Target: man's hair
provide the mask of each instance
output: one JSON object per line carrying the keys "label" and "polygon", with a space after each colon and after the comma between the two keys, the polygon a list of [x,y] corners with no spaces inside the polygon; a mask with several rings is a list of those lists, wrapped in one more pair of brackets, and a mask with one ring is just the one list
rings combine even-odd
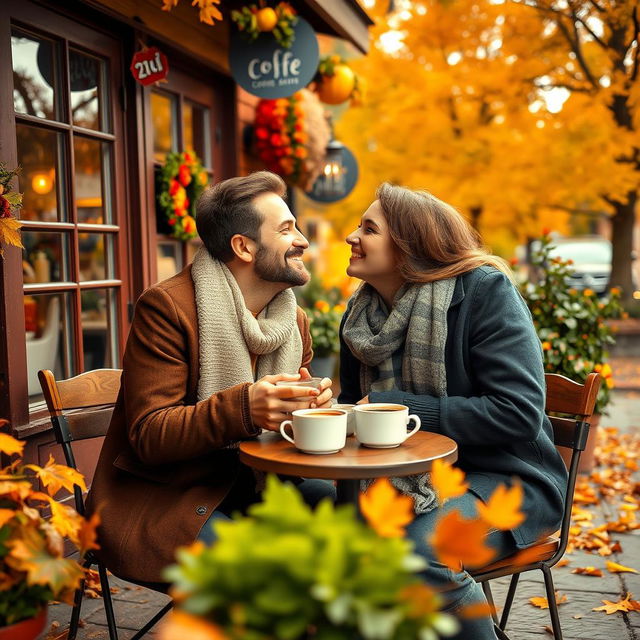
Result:
{"label": "man's hair", "polygon": [[258,196],[265,193],[274,193],[281,197],[285,197],[286,189],[284,181],[276,174],[266,171],[259,171],[243,177],[235,177],[221,182],[204,191],[198,200],[196,208],[196,224],[199,235],[211,256],[228,263],[234,256],[230,241],[235,234],[244,235],[259,243],[259,233],[263,218],[252,201]]}

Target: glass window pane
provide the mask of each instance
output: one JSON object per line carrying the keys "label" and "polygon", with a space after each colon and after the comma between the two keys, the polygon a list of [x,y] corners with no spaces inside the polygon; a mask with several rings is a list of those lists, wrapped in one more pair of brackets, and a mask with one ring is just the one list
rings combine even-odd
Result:
{"label": "glass window pane", "polygon": [[23,252],[23,279],[25,283],[67,282],[71,280],[69,265],[69,238],[66,233],[44,232],[37,232],[22,230]]}
{"label": "glass window pane", "polygon": [[110,234],[90,233],[80,232],[78,236],[79,248],[80,282],[99,280],[115,277],[114,271],[113,248],[113,236]]}
{"label": "glass window pane", "polygon": [[119,366],[115,358],[117,329],[115,295],[115,289],[86,289],[81,292],[81,306],[82,310],[81,319],[83,339],[84,365],[84,371],[101,368],[109,368]]}
{"label": "glass window pane", "polygon": [[58,63],[58,47],[55,42],[24,33],[18,30],[12,30],[12,55],[14,86],[14,108],[16,112],[49,119],[59,119],[58,101],[56,91],[60,83],[60,67]]}
{"label": "glass window pane", "polygon": [[111,184],[110,171],[111,163],[110,156],[111,148],[110,143],[90,139],[76,135],[73,139],[75,172],[74,176],[75,184],[75,193],[78,222],[100,224],[112,222],[110,197],[104,198],[105,194],[103,191],[104,185],[108,185],[107,196],[111,194]]}
{"label": "glass window pane", "polygon": [[48,222],[65,220],[64,191],[58,181],[58,176],[62,175],[60,168],[63,151],[63,140],[62,135],[48,130],[24,125],[16,125],[18,163],[22,168],[19,177],[19,189],[24,194],[20,217],[25,220],[35,220]]}
{"label": "glass window pane", "polygon": [[159,162],[163,162],[167,153],[173,151],[177,151],[177,143],[175,98],[164,94],[153,92],[151,94],[151,112],[153,129],[154,151],[154,161]]}
{"label": "glass window pane", "polygon": [[91,129],[106,131],[110,129],[105,119],[108,114],[106,89],[108,84],[103,80],[106,78],[105,61],[96,58],[74,50],[70,50],[69,59],[69,67],[71,94],[72,124]]}
{"label": "glass window pane", "polygon": [[26,294],[24,298],[28,384],[29,399],[32,403],[41,399],[41,389],[37,376],[38,370],[47,369],[53,371],[56,378],[65,378],[75,374],[75,368],[72,363],[71,334],[71,294],[42,294],[34,295]]}
{"label": "glass window pane", "polygon": [[183,132],[184,146],[186,150],[194,151],[206,167],[211,167],[210,152],[209,115],[208,109],[199,106],[185,101],[183,107]]}
{"label": "glass window pane", "polygon": [[159,282],[171,277],[177,273],[182,269],[182,243],[175,241],[166,241],[162,242],[158,242],[157,249],[157,281]]}

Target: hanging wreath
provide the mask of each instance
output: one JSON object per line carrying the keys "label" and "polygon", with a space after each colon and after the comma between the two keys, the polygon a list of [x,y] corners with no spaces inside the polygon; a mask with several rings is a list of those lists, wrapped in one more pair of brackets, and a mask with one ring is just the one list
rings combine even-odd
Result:
{"label": "hanging wreath", "polygon": [[361,102],[362,83],[346,61],[338,55],[334,54],[321,58],[315,79],[315,88],[321,101],[327,104],[339,104],[350,99],[352,106]]}
{"label": "hanging wreath", "polygon": [[284,48],[291,48],[295,38],[293,27],[297,22],[298,18],[295,11],[288,2],[280,2],[272,8],[266,5],[265,0],[260,0],[259,5],[253,4],[231,12],[231,19],[237,24],[238,28],[245,36],[250,43],[254,42],[262,32],[272,32],[274,37],[280,46]]}
{"label": "hanging wreath", "polygon": [[2,244],[23,248],[21,241],[20,234],[18,230],[21,226],[21,222],[12,215],[21,208],[22,201],[22,194],[11,190],[10,184],[14,177],[18,175],[20,169],[9,170],[4,163],[0,163],[0,256],[4,256]]}
{"label": "hanging wreath", "polygon": [[159,174],[158,195],[158,203],[160,208],[165,215],[172,230],[172,236],[185,241],[196,237],[195,210],[196,201],[208,183],[208,176],[196,154],[192,152],[186,151],[181,153],[169,153]]}
{"label": "hanging wreath", "polygon": [[304,89],[287,98],[271,99],[263,99],[257,104],[254,131],[258,156],[269,170],[282,176],[287,183],[307,191],[321,172],[328,142],[331,136],[330,129],[322,107],[316,95]]}

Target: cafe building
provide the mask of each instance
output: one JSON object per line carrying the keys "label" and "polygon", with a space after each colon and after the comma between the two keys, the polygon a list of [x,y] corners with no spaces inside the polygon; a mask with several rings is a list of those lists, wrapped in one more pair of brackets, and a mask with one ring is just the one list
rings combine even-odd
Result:
{"label": "cafe building", "polygon": [[[218,6],[223,16],[212,25],[199,21],[198,9],[188,0],[181,0],[168,11],[162,11],[163,0],[2,0],[0,14],[0,160],[7,168],[22,167],[13,187],[22,193],[21,239],[24,249],[5,245],[0,267],[0,417],[9,420],[13,434],[27,441],[26,458],[43,464],[56,449],[36,371],[50,368],[59,380],[97,368],[119,368],[136,300],[145,288],[183,269],[198,248],[198,239],[178,238],[157,202],[167,154],[187,151],[187,160],[197,157],[201,163],[191,179],[208,184],[265,167],[255,155],[247,152],[247,125],[253,124],[258,97],[244,90],[234,78],[230,56],[234,26],[229,13],[247,3],[222,0]],[[356,0],[304,0],[289,3],[315,34],[336,37],[366,54],[371,20]],[[251,67],[254,75],[277,63],[273,58],[268,65],[260,60]],[[285,57],[283,53],[277,62],[282,72]]]}

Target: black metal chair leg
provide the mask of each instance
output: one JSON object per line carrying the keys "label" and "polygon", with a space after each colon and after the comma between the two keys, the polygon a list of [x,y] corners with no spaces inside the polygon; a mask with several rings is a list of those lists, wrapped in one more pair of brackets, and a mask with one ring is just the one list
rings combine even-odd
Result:
{"label": "black metal chair leg", "polygon": [[503,611],[500,620],[499,627],[504,630],[507,624],[508,618],[515,594],[520,575],[521,574],[517,573],[512,575],[507,595],[505,600],[504,605]]}
{"label": "black metal chair leg", "polygon": [[173,600],[171,600],[152,618],[148,621],[146,625],[135,634],[130,640],[138,640],[144,636],[173,606]]}
{"label": "black metal chair leg", "polygon": [[481,583],[482,588],[485,596],[491,608],[491,616],[495,625],[498,625],[498,622],[495,605],[490,585],[488,580]]}
{"label": "black metal chair leg", "polygon": [[499,640],[510,640],[510,639],[506,634],[499,626],[495,625],[494,626],[494,631],[496,635]]}
{"label": "black metal chair leg", "polygon": [[554,640],[563,640],[559,617],[558,606],[556,601],[555,590],[550,568],[543,565],[542,570],[544,577],[549,609],[552,625]]}
{"label": "black metal chair leg", "polygon": [[110,589],[106,568],[100,563],[98,563],[98,568],[102,590],[103,600],[109,633],[110,640],[118,640],[117,630],[113,608],[113,606]]}
{"label": "black metal chair leg", "polygon": [[83,578],[80,584],[74,595],[74,602],[67,636],[67,640],[75,640],[77,634],[84,593],[85,580]]}

